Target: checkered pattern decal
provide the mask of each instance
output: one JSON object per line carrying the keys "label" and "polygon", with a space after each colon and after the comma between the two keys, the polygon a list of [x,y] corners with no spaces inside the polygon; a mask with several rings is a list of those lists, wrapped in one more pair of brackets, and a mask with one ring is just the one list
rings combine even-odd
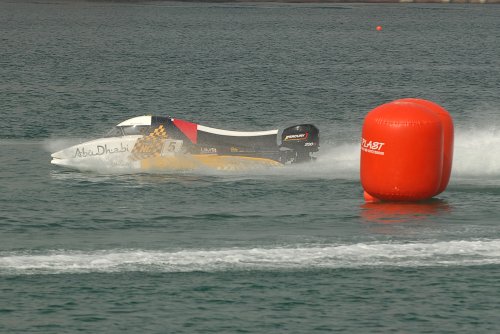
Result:
{"label": "checkered pattern decal", "polygon": [[163,125],[160,125],[156,128],[148,135],[138,139],[137,140],[131,152],[131,160],[140,160],[148,158],[160,156],[166,139],[169,137]]}

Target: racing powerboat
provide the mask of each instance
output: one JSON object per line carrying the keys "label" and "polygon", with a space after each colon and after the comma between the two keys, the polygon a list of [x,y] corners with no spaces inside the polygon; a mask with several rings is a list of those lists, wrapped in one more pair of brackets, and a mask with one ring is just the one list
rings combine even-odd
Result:
{"label": "racing powerboat", "polygon": [[112,128],[104,137],[75,145],[52,154],[52,164],[82,170],[104,168],[124,168],[143,171],[154,170],[190,170],[205,168],[219,170],[243,170],[256,167],[268,167],[299,163],[314,160],[312,154],[319,150],[319,129],[311,124],[304,124],[288,127],[281,131],[277,129],[273,130],[244,132],[217,129],[178,119],[160,116],[139,116],[127,120]]}

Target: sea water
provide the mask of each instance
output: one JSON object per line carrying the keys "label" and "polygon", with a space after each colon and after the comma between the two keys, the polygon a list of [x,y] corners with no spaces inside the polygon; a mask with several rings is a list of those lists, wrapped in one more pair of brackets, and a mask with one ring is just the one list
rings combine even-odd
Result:
{"label": "sea water", "polygon": [[[494,333],[500,330],[500,91],[500,8],[495,6],[439,4],[225,4],[154,2],[3,1],[0,10],[0,333],[140,333],[275,333],[343,332],[348,333]],[[212,127],[243,131],[272,129],[307,122],[318,125],[322,145],[314,163],[248,172],[218,172],[129,174],[118,171],[80,173],[50,165],[50,153],[74,143],[97,137],[124,119],[145,114],[171,116]],[[404,97],[420,97],[442,104],[454,118],[456,135],[452,177],[448,189],[431,201],[415,204],[365,204],[359,179],[360,132],[365,114],[380,104]]]}

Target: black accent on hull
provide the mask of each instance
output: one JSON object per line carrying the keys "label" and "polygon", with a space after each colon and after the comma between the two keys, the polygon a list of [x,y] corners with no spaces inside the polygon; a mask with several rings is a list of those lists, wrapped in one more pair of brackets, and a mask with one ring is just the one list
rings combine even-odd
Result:
{"label": "black accent on hull", "polygon": [[182,150],[184,153],[199,154],[209,154],[243,156],[269,159],[284,163],[298,163],[313,160],[312,153],[318,151],[319,147],[319,129],[315,126],[311,124],[307,124],[297,125],[284,129],[281,136],[281,143],[278,145],[278,135],[274,134],[255,136],[239,136],[218,134],[199,130],[197,132],[197,143],[193,144],[189,138],[178,128],[175,126],[170,117],[152,116],[151,125],[153,129],[162,124],[169,139],[183,140],[183,146]]}
{"label": "black accent on hull", "polygon": [[230,151],[238,152],[239,151],[252,151],[256,152],[269,151],[275,151],[278,149],[277,140],[277,135],[273,134],[272,135],[254,136],[231,136],[214,134],[198,130],[198,145],[211,146],[222,149],[226,148]]}

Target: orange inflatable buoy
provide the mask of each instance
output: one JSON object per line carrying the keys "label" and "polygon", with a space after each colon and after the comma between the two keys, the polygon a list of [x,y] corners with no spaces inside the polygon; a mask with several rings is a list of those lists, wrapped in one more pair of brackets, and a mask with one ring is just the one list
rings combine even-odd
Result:
{"label": "orange inflatable buoy", "polygon": [[412,98],[406,98],[398,100],[394,102],[412,102],[423,106],[433,111],[441,120],[443,128],[443,166],[440,186],[437,191],[436,195],[444,191],[448,185],[451,174],[453,157],[454,139],[454,127],[452,118],[447,110],[434,102],[422,99]]}
{"label": "orange inflatable buoy", "polygon": [[431,198],[441,191],[443,174],[448,174],[443,171],[444,149],[444,126],[440,116],[428,107],[413,101],[400,100],[382,105],[372,110],[365,118],[362,131],[360,170],[361,183],[366,193],[377,199],[388,201],[417,201]]}

